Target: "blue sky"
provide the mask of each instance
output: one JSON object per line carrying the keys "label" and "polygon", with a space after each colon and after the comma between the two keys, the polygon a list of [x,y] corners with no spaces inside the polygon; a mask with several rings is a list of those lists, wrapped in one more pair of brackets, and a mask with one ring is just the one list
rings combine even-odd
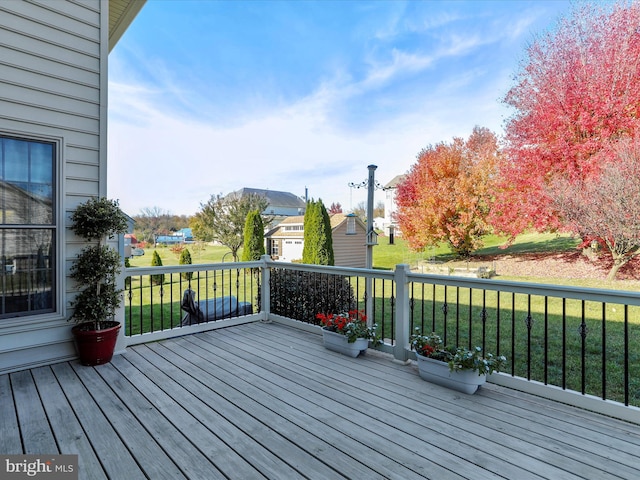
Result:
{"label": "blue sky", "polygon": [[[409,170],[421,148],[458,136],[467,138],[475,124],[489,128],[500,136],[505,118],[512,114],[500,100],[511,86],[527,44],[538,34],[554,27],[559,17],[570,13],[570,1],[465,1],[253,0],[149,0],[109,56],[109,151],[108,192],[132,216],[145,207],[157,207],[174,214],[193,215],[212,194],[225,194],[243,187],[280,190],[322,199],[327,206],[339,201],[346,212],[366,200],[366,190],[348,187],[366,181],[370,164],[377,165],[376,180],[382,184]],[[377,192],[376,202],[383,199],[383,192]]]}

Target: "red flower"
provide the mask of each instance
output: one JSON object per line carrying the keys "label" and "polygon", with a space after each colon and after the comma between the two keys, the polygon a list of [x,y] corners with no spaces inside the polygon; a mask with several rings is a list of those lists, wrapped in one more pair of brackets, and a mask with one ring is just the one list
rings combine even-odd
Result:
{"label": "red flower", "polygon": [[435,350],[435,348],[430,345],[424,345],[419,353],[424,356],[429,357]]}

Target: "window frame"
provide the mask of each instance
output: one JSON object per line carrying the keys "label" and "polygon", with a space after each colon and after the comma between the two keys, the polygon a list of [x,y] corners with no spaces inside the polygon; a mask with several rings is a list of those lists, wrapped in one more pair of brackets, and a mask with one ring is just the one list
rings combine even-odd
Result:
{"label": "window frame", "polygon": [[51,237],[54,245],[53,249],[52,272],[52,308],[38,313],[33,311],[14,312],[6,316],[0,316],[0,328],[9,327],[15,325],[25,325],[25,318],[29,319],[28,325],[36,323],[65,319],[66,305],[65,299],[66,291],[64,250],[65,252],[65,239],[64,202],[65,194],[62,180],[64,160],[63,149],[64,142],[62,137],[36,134],[29,132],[7,130],[3,128],[0,132],[0,137],[27,142],[51,144],[53,150],[52,181],[52,224],[0,224],[2,229],[49,229],[52,233]]}

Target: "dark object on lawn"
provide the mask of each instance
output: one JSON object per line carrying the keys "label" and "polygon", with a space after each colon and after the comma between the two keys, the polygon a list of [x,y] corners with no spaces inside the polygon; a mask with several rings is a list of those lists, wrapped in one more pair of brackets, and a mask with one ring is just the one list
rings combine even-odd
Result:
{"label": "dark object on lawn", "polygon": [[238,299],[234,296],[215,297],[202,302],[195,302],[196,295],[194,290],[189,288],[184,292],[181,305],[181,309],[186,312],[182,319],[181,326],[195,325],[204,322],[252,314],[253,313],[252,304],[248,302],[238,302]]}

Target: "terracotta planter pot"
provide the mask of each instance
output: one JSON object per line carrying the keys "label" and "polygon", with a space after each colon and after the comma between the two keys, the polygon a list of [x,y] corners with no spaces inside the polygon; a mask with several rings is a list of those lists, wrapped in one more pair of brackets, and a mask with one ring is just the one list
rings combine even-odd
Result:
{"label": "terracotta planter pot", "polygon": [[369,341],[365,338],[359,338],[353,343],[348,343],[347,337],[344,335],[324,329],[322,329],[324,345],[327,349],[341,353],[355,358],[356,357],[367,350]]}
{"label": "terracotta planter pot", "polygon": [[454,371],[450,371],[448,363],[423,356],[419,354],[416,354],[419,373],[420,377],[430,382],[469,394],[473,394],[479,386],[485,383],[486,379],[486,375],[478,375],[477,371],[468,370]]}
{"label": "terracotta planter pot", "polygon": [[119,322],[111,321],[113,322],[101,322],[108,327],[101,330],[93,330],[93,323],[85,323],[74,326],[72,329],[80,361],[83,365],[92,366],[108,363],[112,358],[121,325]]}

